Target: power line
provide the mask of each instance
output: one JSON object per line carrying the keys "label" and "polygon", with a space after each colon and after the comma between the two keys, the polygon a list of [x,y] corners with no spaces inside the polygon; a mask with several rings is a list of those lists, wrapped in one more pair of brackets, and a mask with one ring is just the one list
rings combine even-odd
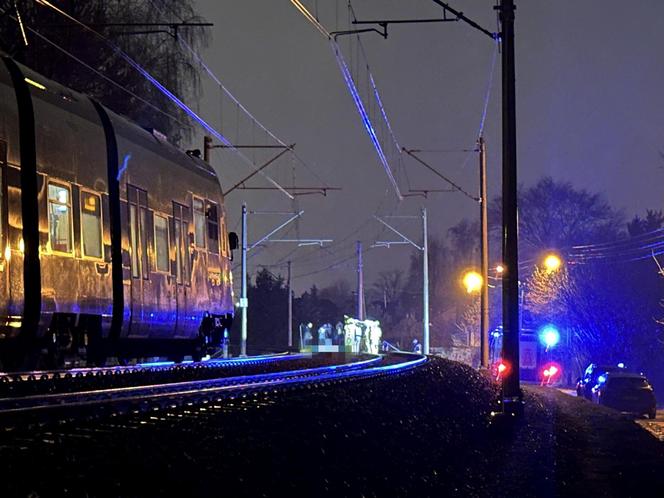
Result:
{"label": "power line", "polygon": [[[44,35],[29,26],[25,26],[29,31],[45,42],[52,46],[83,66],[96,74],[114,86],[130,95],[146,105],[183,126],[191,128],[191,125],[182,121],[173,115],[166,112],[162,109],[141,97],[127,88],[99,71],[71,53]],[[15,19],[12,15],[11,18]]]}
{"label": "power line", "polygon": [[[196,122],[220,141],[233,149],[231,142],[208,123],[174,94],[163,85],[143,67],[117,45],[112,42],[107,38],[61,9],[51,3],[47,0],[37,0],[39,4],[51,9],[95,36],[108,46],[146,79],[158,90]],[[267,174],[261,172],[259,173],[288,197],[292,199],[292,196]],[[247,164],[256,169],[254,163],[237,149],[234,149],[238,156],[242,158]]]}

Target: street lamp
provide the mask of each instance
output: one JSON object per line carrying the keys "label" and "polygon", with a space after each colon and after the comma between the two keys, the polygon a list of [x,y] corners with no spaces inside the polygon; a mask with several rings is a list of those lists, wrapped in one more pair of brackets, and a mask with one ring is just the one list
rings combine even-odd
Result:
{"label": "street lamp", "polygon": [[469,271],[464,274],[463,280],[463,284],[466,289],[467,293],[471,294],[472,293],[481,290],[483,283],[483,278],[478,272],[474,271]]}
{"label": "street lamp", "polygon": [[543,262],[546,269],[548,273],[556,272],[562,265],[562,260],[557,254],[551,253],[545,257]]}

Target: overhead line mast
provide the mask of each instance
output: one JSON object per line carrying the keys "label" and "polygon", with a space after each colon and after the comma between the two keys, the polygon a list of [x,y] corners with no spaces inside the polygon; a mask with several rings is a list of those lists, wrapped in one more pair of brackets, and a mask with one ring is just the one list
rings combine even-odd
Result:
{"label": "overhead line mast", "polygon": [[[498,14],[502,33],[491,32],[441,0],[431,0],[444,9],[444,13],[449,13],[470,26],[502,44],[501,60],[502,72],[502,194],[503,205],[502,230],[503,237],[502,242],[503,262],[505,269],[503,279],[503,359],[510,363],[511,373],[503,377],[503,402],[504,412],[510,415],[519,415],[523,408],[519,376],[520,372],[519,353],[520,328],[519,323],[518,248],[516,129],[515,70],[514,37],[515,5],[514,0],[502,0],[494,7]],[[386,37],[387,24],[394,23],[393,19],[376,21],[357,21],[363,24],[375,24],[384,28],[385,34],[377,30],[363,29],[354,32],[359,33],[374,31]],[[312,22],[322,27],[315,17]],[[405,20],[400,24],[407,24],[409,20]],[[354,33],[349,31],[342,34]]]}

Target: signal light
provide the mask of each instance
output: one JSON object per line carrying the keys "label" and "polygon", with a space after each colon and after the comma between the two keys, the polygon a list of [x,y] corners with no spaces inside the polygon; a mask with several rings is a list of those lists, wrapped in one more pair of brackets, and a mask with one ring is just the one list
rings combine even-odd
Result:
{"label": "signal light", "polygon": [[554,362],[545,364],[541,373],[542,377],[542,381],[541,385],[549,385],[553,383],[560,378],[562,373],[562,369],[560,365]]}
{"label": "signal light", "polygon": [[504,360],[500,359],[494,365],[493,369],[496,376],[497,381],[509,375],[511,369],[509,363]]}

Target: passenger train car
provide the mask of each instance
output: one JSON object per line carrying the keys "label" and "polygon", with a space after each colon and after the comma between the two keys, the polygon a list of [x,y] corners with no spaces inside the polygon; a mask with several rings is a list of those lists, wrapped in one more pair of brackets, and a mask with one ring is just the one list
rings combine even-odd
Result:
{"label": "passenger train car", "polygon": [[0,371],[35,366],[46,357],[56,366],[65,356],[78,355],[97,365],[109,357],[168,356],[177,360],[186,355],[201,356],[206,344],[231,325],[233,305],[230,258],[238,237],[227,234],[221,185],[211,166],[169,144],[165,139],[128,121],[90,98],[47,79],[4,56],[0,65],[0,362]]}

